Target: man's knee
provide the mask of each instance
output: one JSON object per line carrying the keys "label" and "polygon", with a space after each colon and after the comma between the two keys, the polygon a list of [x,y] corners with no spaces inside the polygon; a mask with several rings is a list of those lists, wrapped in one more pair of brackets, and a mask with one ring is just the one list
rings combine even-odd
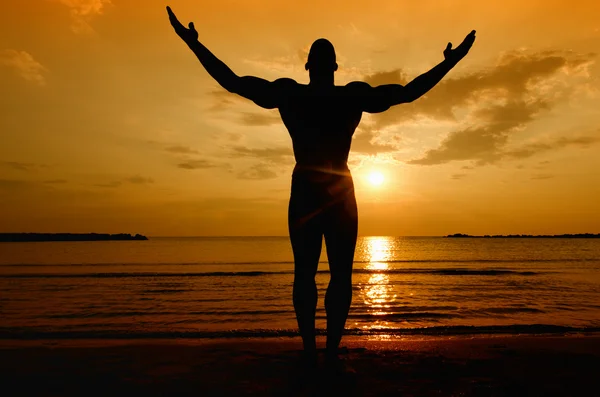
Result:
{"label": "man's knee", "polygon": [[347,288],[351,288],[352,283],[352,279],[351,270],[350,271],[344,272],[332,272],[330,280],[330,285],[333,285],[337,287]]}
{"label": "man's knee", "polygon": [[313,287],[316,285],[315,276],[316,275],[306,272],[296,272],[294,278],[294,288],[295,290],[299,288],[301,289],[305,289],[309,287]]}

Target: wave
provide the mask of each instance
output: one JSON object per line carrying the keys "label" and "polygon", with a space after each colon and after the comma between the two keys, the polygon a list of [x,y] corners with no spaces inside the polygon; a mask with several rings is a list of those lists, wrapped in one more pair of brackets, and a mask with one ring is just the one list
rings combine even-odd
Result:
{"label": "wave", "polygon": [[[362,314],[354,314],[350,313],[348,316],[348,319],[356,319],[372,321],[375,320],[392,321],[397,320],[420,319],[418,320],[427,319],[442,318],[449,319],[462,317],[461,315],[450,313],[428,312],[406,312],[404,313],[395,313],[373,314],[366,313]],[[325,319],[327,316],[317,316],[317,318]]]}
{"label": "wave", "polygon": [[[64,331],[42,330],[36,330],[20,328],[0,327],[0,339],[25,340],[64,339],[210,339],[233,338],[268,338],[291,337],[299,336],[298,331],[293,329],[239,329],[224,331],[158,331],[154,332],[134,331],[108,330]],[[543,334],[600,333],[600,327],[574,327],[543,324],[516,324],[503,326],[439,326],[416,328],[395,328],[349,329],[345,330],[345,335],[354,336],[375,336],[379,335],[394,336],[436,336],[475,335],[526,334],[530,335]],[[326,335],[326,331],[318,328],[317,335]]]}
{"label": "wave", "polygon": [[[44,264],[18,263],[0,264],[0,268],[5,267],[85,267],[108,266],[112,267],[127,266],[149,266],[153,267],[160,266],[190,266],[213,265],[293,265],[294,261],[253,261],[231,262],[210,261],[208,262],[200,262],[178,263],[174,262],[156,263],[77,263],[56,263]],[[409,263],[413,263],[417,264],[424,263],[551,263],[574,262],[595,262],[600,261],[600,258],[569,258],[547,259],[535,259],[531,258],[529,259],[405,259],[390,260],[380,261],[356,260],[352,263],[359,264]],[[321,264],[328,264],[327,260],[318,262]]]}
{"label": "wave", "polygon": [[[101,312],[86,312],[68,313],[41,315],[37,318],[58,319],[98,318],[139,317],[172,316],[180,316],[207,315],[214,315],[222,317],[241,315],[253,316],[258,315],[291,314],[295,313],[292,309],[278,310],[230,310],[216,309],[214,310],[186,311],[187,312],[171,311],[151,311],[153,310],[137,311]],[[228,317],[225,321],[231,321]],[[252,319],[245,319],[246,322]]]}
{"label": "wave", "polygon": [[[184,311],[155,309],[114,311],[98,311],[95,306],[81,310],[58,313],[40,314],[35,318],[56,319],[87,319],[91,318],[102,319],[110,318],[145,317],[162,318],[175,316],[185,318],[188,322],[209,323],[230,323],[238,321],[238,317],[244,321],[264,321],[264,318],[258,320],[252,316],[265,316],[288,315],[291,319],[295,316],[292,308],[279,305],[272,305],[267,307],[263,306],[260,310],[252,309],[241,310],[218,308],[202,310],[188,310]],[[393,305],[385,308],[385,311],[369,311],[369,309],[359,305],[356,309],[351,309],[348,318],[355,320],[362,320],[366,322],[383,321],[392,323],[396,322],[462,318],[473,317],[488,317],[488,313],[499,314],[544,313],[544,310],[527,307],[501,307],[483,308],[476,310],[462,310],[454,306],[412,306]],[[326,319],[325,310],[319,307],[316,311],[316,319]],[[195,316],[210,316],[210,319],[200,319]]]}
{"label": "wave", "polygon": [[475,269],[453,268],[445,268],[443,269],[384,269],[380,270],[376,269],[356,269],[352,272],[357,273],[376,274],[380,273],[389,274],[429,274],[452,275],[481,275],[485,276],[506,275],[533,275],[542,274],[542,272],[526,271],[519,271],[500,269]]}
{"label": "wave", "polygon": [[[0,275],[0,279],[3,278],[152,278],[175,277],[250,277],[280,275],[293,275],[294,271],[255,271],[223,272],[218,272],[117,272],[95,273],[32,273],[10,274]],[[473,269],[455,268],[433,269],[413,269],[354,269],[353,274],[423,274],[438,275],[461,276],[497,276],[512,275],[531,276],[548,273],[547,272],[522,271],[499,269]],[[323,274],[331,273],[327,270],[321,270],[316,273]]]}
{"label": "wave", "polygon": [[545,311],[540,309],[528,307],[497,307],[493,308],[483,308],[479,310],[485,313],[500,314],[504,314],[527,313],[545,313]]}

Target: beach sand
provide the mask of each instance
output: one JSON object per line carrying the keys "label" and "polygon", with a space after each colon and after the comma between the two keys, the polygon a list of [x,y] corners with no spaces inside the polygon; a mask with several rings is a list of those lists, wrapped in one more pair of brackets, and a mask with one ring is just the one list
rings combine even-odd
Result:
{"label": "beach sand", "polygon": [[385,340],[356,337],[345,337],[342,345],[347,348],[342,356],[351,370],[330,380],[324,377],[322,371],[311,381],[307,381],[300,369],[299,350],[301,341],[297,338],[194,340],[140,340],[0,341],[0,379],[4,396],[32,395],[41,396],[112,396],[116,395],[165,396],[189,395],[198,396],[419,396],[600,396],[600,335],[538,336],[526,336],[397,338]]}

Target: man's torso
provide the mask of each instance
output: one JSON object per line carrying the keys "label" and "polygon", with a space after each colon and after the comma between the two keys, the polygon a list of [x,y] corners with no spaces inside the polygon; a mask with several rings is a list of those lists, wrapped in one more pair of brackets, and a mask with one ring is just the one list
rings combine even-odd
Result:
{"label": "man's torso", "polygon": [[315,167],[321,167],[325,169],[340,170],[346,169],[346,165],[353,135],[360,121],[362,113],[346,86],[334,86],[323,89],[318,89],[310,86],[298,84],[294,82],[287,87],[279,107],[279,111],[292,139],[295,158],[298,166]]}

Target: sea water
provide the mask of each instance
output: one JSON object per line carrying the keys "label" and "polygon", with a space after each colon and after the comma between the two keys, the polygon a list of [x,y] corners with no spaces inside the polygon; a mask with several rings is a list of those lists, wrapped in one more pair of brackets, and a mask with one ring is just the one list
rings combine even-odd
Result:
{"label": "sea water", "polygon": [[[0,338],[172,337],[280,336],[296,334],[296,322],[292,302],[293,258],[288,237],[152,237],[146,241],[0,243]],[[348,334],[406,334],[558,332],[600,330],[600,239],[392,237],[359,237],[354,261],[352,306],[346,325]],[[316,279],[318,288],[317,327],[324,333],[326,313],[323,302],[329,279],[327,258],[324,249]]]}

